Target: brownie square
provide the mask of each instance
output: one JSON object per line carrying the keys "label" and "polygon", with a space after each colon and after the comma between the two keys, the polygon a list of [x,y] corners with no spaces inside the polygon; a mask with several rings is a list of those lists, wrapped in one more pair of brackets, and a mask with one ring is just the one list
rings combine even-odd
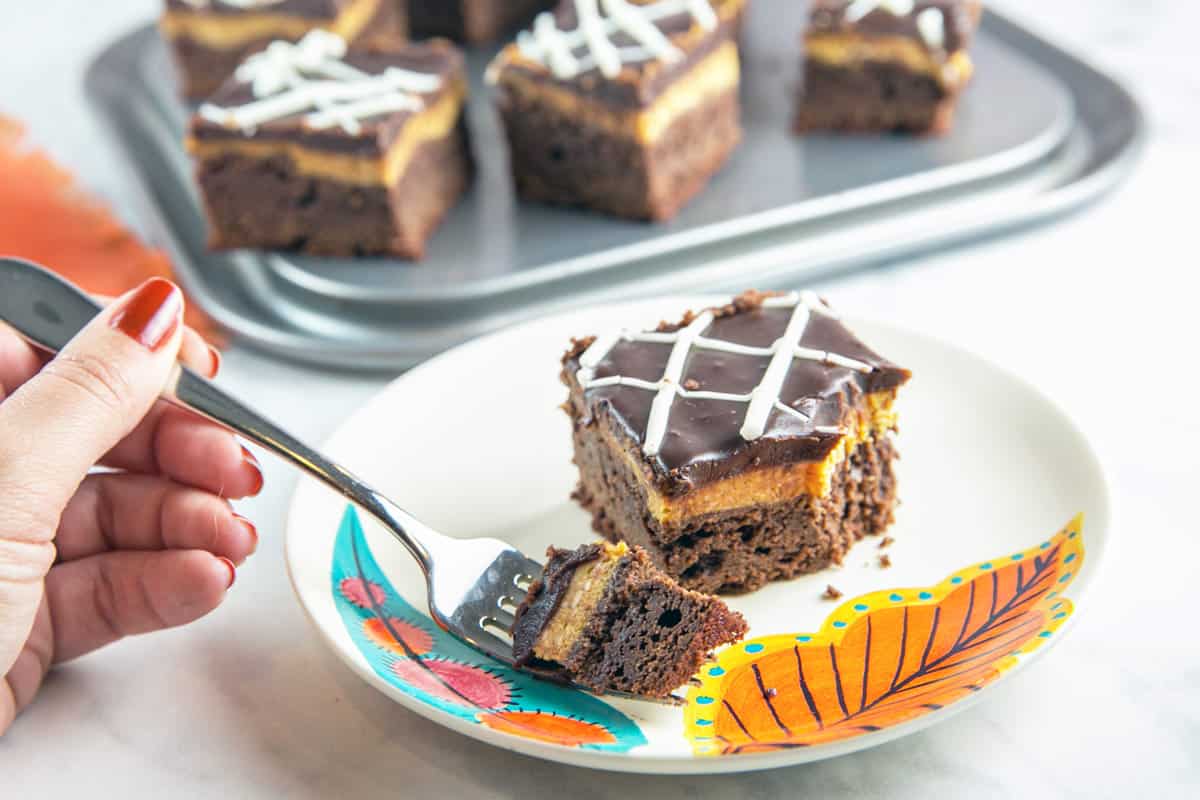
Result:
{"label": "brownie square", "polygon": [[574,550],[549,549],[547,567],[519,607],[513,631],[516,663],[572,681],[598,692],[621,692],[650,697],[665,697],[692,677],[715,647],[742,639],[748,629],[745,619],[716,598],[682,588],[655,567],[644,550],[623,545],[589,544]]}
{"label": "brownie square", "polygon": [[347,52],[343,39],[318,30],[297,44],[275,42],[239,67],[234,77],[193,116],[188,143],[210,223],[210,245],[215,248],[286,249],[327,256],[392,255],[413,259],[422,257],[426,241],[468,186],[473,170],[462,116],[467,87],[462,56],[448,40],[433,40],[390,52]]}
{"label": "brownie square", "polygon": [[685,587],[706,592],[746,592],[772,581],[818,570],[838,561],[855,540],[887,529],[897,497],[893,470],[896,391],[911,374],[876,354],[851,333],[819,298],[809,293],[768,295],[747,292],[725,307],[705,310],[645,333],[629,331],[578,340],[564,357],[562,378],[571,391],[565,407],[573,423],[574,459],[581,473],[576,497],[592,515],[595,529],[609,539],[643,547],[663,571]]}
{"label": "brownie square", "polygon": [[408,0],[409,23],[414,36],[424,37],[431,36],[446,37],[460,42],[483,43],[497,40],[515,27],[525,23],[537,13],[553,6],[557,0]]}
{"label": "brownie square", "polygon": [[831,130],[859,132],[872,131],[938,134],[949,131],[958,99],[974,72],[968,50],[981,18],[982,6],[978,0],[815,0],[805,38],[804,76],[795,120],[796,131]]}
{"label": "brownie square", "polygon": [[336,33],[356,48],[388,48],[397,46],[407,37],[403,0],[213,0],[166,0],[164,11],[160,18],[160,30],[172,49],[184,96],[190,101],[201,101],[217,91],[233,72],[249,55],[276,40],[296,42],[313,30],[320,29]]}
{"label": "brownie square", "polygon": [[638,0],[618,6],[625,11],[613,17],[607,0],[588,3],[568,1],[538,17],[532,27],[498,55],[489,70],[509,143],[511,168],[519,196],[528,200],[585,208],[632,219],[665,220],[674,216],[717,172],[741,139],[739,88],[740,72],[736,34],[745,0],[650,3]]}

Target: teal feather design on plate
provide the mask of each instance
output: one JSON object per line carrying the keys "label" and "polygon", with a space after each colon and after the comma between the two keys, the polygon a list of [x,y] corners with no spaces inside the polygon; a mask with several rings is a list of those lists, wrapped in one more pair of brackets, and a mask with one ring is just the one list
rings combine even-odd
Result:
{"label": "teal feather design on plate", "polygon": [[572,747],[623,752],[647,743],[641,729],[627,716],[593,695],[539,680],[484,656],[438,628],[429,617],[409,604],[398,594],[373,557],[354,507],[347,506],[336,537],[331,570],[331,587],[338,612],[353,643],[379,677],[396,688],[445,713],[514,735]]}

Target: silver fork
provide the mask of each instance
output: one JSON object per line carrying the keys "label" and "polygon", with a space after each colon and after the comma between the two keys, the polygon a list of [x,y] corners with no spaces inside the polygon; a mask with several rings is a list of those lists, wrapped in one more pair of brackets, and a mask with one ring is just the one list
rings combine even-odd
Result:
{"label": "silver fork", "polygon": [[[453,539],[427,526],[341,466],[317,452],[187,368],[177,364],[162,398],[191,410],[268,449],[340,493],[381,522],[414,556],[426,576],[430,616],[445,630],[489,656],[510,666],[514,665],[511,631],[515,608],[530,582],[542,573],[542,565],[502,541],[489,538]],[[100,305],[77,287],[38,265],[18,259],[0,258],[0,317],[33,345],[56,354],[102,309]]]}

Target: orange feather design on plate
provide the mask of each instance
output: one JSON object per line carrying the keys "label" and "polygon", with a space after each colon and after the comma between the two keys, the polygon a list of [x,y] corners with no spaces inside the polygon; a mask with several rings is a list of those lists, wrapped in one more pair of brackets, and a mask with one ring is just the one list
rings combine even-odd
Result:
{"label": "orange feather design on plate", "polygon": [[1033,548],[961,570],[933,588],[880,591],[845,602],[828,618],[819,633],[767,636],[728,648],[700,672],[700,685],[689,690],[685,721],[686,734],[699,754],[744,753],[810,745],[853,737],[891,727],[944,708],[976,692],[1016,663],[1020,654],[1033,651],[1069,618],[1073,605],[1061,595],[1083,564],[1082,517],[1076,517],[1061,533]]}

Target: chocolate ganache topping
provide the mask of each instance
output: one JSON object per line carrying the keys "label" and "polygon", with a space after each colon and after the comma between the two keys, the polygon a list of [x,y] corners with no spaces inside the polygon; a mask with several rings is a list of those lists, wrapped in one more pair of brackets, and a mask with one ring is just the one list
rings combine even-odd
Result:
{"label": "chocolate ganache topping", "polygon": [[[544,12],[498,59],[499,70],[511,70],[538,84],[565,86],[578,94],[620,110],[647,107],[693,67],[734,36],[746,0],[635,0],[624,12],[634,17],[634,24],[613,27],[604,40],[616,71],[605,72],[604,57],[596,54],[593,42],[583,35],[578,0],[565,0],[553,11]],[[550,55],[564,47],[570,58],[566,64]],[[606,7],[602,1],[595,7],[603,12]],[[604,15],[601,22],[607,25],[610,18]]]}
{"label": "chocolate ganache topping", "polygon": [[432,105],[464,79],[464,60],[456,48],[444,39],[410,44],[399,50],[351,52],[340,37],[318,29],[297,43],[275,42],[265,50],[250,57],[193,118],[190,133],[198,141],[247,139],[298,142],[309,148],[352,155],[377,156],[392,144],[409,118]]}
{"label": "chocolate ganache topping", "polygon": [[582,341],[564,357],[564,378],[583,393],[582,423],[605,417],[627,438],[638,444],[659,491],[671,496],[757,467],[823,460],[845,435],[844,426],[865,403],[864,394],[892,390],[909,380],[911,373],[876,354],[847,329],[828,306],[814,295],[745,293],[728,306],[687,315],[679,324],[663,324],[654,332],[621,334]]}
{"label": "chocolate ganache topping", "polygon": [[982,12],[982,4],[977,0],[812,0],[810,32],[820,34],[851,32],[866,36],[899,36],[917,39],[933,52],[954,53],[969,46]]}
{"label": "chocolate ganache topping", "polygon": [[531,586],[528,594],[516,611],[513,632],[515,665],[522,666],[534,658],[533,649],[545,628],[559,608],[578,568],[600,557],[601,545],[591,544],[572,551],[551,548],[548,552],[548,561],[542,577]]}

